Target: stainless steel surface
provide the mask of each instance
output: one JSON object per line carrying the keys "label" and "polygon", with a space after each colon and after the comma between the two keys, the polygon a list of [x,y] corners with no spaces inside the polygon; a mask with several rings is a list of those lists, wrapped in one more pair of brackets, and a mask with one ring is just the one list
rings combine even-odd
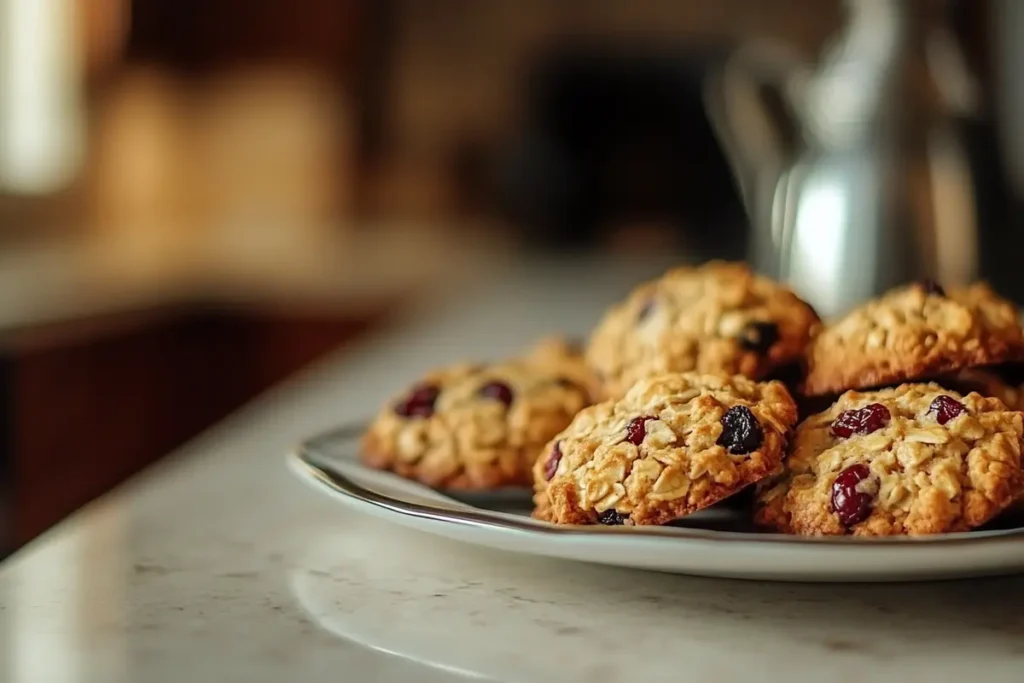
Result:
{"label": "stainless steel surface", "polygon": [[971,166],[956,121],[972,114],[976,106],[974,85],[952,35],[944,26],[943,3],[933,0],[847,0],[848,22],[815,67],[780,46],[762,43],[742,47],[708,85],[708,108],[738,177],[751,220],[750,260],[761,270],[792,284],[822,315],[834,315],[901,282],[929,277],[953,286],[977,277],[977,225]]}

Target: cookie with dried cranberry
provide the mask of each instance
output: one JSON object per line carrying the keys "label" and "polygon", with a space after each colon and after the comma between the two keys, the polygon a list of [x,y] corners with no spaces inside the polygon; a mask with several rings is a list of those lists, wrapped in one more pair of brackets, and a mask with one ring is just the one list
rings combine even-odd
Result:
{"label": "cookie with dried cranberry", "polygon": [[637,382],[621,400],[601,403],[581,411],[564,431],[553,438],[534,466],[535,517],[559,524],[651,525],[667,523],[727,498],[769,474],[782,463],[787,436],[797,419],[796,405],[783,383],[775,381],[760,383],[741,376],[729,377],[684,373],[662,375]]}
{"label": "cookie with dried cranberry", "polygon": [[[938,378],[936,382],[947,388],[952,389],[963,394],[973,391],[985,396],[997,398],[1012,410],[1024,410],[1024,384],[1013,384],[998,373],[982,368],[971,368],[955,374]],[[1006,511],[1018,516],[1024,513],[1024,491],[1021,497]]]}
{"label": "cookie with dried cranberry", "polygon": [[985,523],[1010,505],[1024,488],[1021,466],[1022,414],[1008,409],[1001,401],[974,393],[964,396],[933,384],[910,384],[869,393],[847,392],[828,410],[806,419],[796,430],[784,469],[758,486],[755,508],[755,523],[781,532],[811,536],[834,535],[881,536],[930,534],[968,530]]}
{"label": "cookie with dried cranberry", "polygon": [[691,371],[727,375],[741,374],[756,379],[765,378],[798,362],[819,320],[812,308],[783,286],[769,279],[753,274],[746,265],[714,261],[698,267],[679,267],[635,289],[625,301],[611,308],[593,333],[586,354],[588,362],[602,380],[606,397],[619,398],[638,380],[663,373]]}
{"label": "cookie with dried cranberry", "polygon": [[996,294],[983,283],[947,292],[933,283],[918,283],[896,289],[855,309],[820,332],[807,349],[807,374],[802,393],[811,396],[837,394],[850,389],[862,389],[924,379],[972,367],[1002,363],[1024,357],[1024,338],[1016,306]]}
{"label": "cookie with dried cranberry", "polygon": [[571,369],[550,358],[539,360],[530,357],[492,364],[456,365],[430,373],[383,408],[362,438],[362,459],[367,465],[396,473],[437,488],[486,489],[508,486],[530,486],[530,469],[546,442],[569,424],[575,414],[590,402],[588,386],[573,377]]}
{"label": "cookie with dried cranberry", "polygon": [[525,355],[526,361],[552,374],[563,384],[576,386],[586,391],[589,397],[598,397],[601,392],[600,384],[586,363],[583,353],[583,346],[581,342],[561,335],[552,335],[541,339],[528,349]]}
{"label": "cookie with dried cranberry", "polygon": [[935,379],[936,383],[962,394],[975,392],[988,397],[998,398],[1009,408],[1015,410],[1024,410],[1024,385],[1012,384],[995,372],[984,368],[969,368],[956,373],[944,376]]}

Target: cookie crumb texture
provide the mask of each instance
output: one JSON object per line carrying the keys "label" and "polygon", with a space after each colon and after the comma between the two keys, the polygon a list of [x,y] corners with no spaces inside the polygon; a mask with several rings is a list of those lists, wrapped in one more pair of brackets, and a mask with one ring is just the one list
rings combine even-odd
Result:
{"label": "cookie crumb texture", "polygon": [[995,294],[984,282],[945,294],[920,283],[894,290],[857,308],[835,323],[823,329],[812,342],[807,351],[807,374],[803,392],[811,396],[841,393],[850,389],[861,389],[922,379],[975,366],[993,364],[1019,359],[1024,351],[1024,338],[1016,306]]}
{"label": "cookie crumb texture", "polygon": [[756,379],[771,375],[773,371],[801,360],[806,346],[819,321],[813,309],[780,284],[752,273],[745,265],[737,263],[712,262],[699,267],[684,267],[671,270],[659,279],[640,286],[622,303],[611,308],[593,333],[587,352],[587,361],[603,380],[606,398],[619,398],[639,379],[664,373],[693,371],[704,373],[729,375],[740,374]]}
{"label": "cookie crumb texture", "polygon": [[787,435],[797,419],[795,403],[782,382],[759,383],[741,376],[726,377],[687,373],[663,375],[638,382],[622,400],[601,403],[581,411],[569,427],[550,442],[534,466],[535,517],[560,524],[582,524],[611,523],[633,525],[667,523],[728,497],[772,472],[782,461]]}
{"label": "cookie crumb texture", "polygon": [[[829,410],[807,418],[796,430],[784,470],[759,484],[755,507],[755,523],[781,532],[814,536],[847,534],[861,536],[918,535],[969,530],[985,523],[1011,504],[1024,485],[1020,461],[1023,415],[1007,409],[1001,401],[974,393],[963,396],[934,384],[910,384],[870,393],[846,392]],[[850,433],[834,426],[867,409],[878,415],[884,408],[889,419],[874,421],[864,429]]]}
{"label": "cookie crumb texture", "polygon": [[956,373],[935,379],[938,384],[962,394],[975,392],[987,397],[997,398],[1012,410],[1024,410],[1024,385],[1012,385],[1008,383],[996,373],[982,368],[969,368]]}
{"label": "cookie crumb texture", "polygon": [[486,365],[458,365],[436,371],[383,407],[362,439],[362,459],[367,465],[399,474],[437,488],[476,489],[531,485],[530,469],[547,440],[567,426],[577,412],[591,402],[582,359],[562,356],[551,346],[537,356]]}

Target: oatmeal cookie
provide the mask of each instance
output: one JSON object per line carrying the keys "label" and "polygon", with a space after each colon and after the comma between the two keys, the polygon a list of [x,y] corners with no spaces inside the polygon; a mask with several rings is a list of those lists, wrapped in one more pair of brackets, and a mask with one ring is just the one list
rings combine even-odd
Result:
{"label": "oatmeal cookie", "polygon": [[963,394],[975,392],[987,397],[999,398],[1011,410],[1024,410],[1024,386],[1011,384],[1002,378],[998,373],[982,368],[968,368],[957,373],[943,376],[933,380],[938,384]]}
{"label": "oatmeal cookie", "polygon": [[[593,398],[600,396],[601,388],[594,374],[587,365],[584,358],[582,342],[559,335],[553,335],[541,339],[528,350],[525,357],[526,361],[561,378],[563,382],[576,384],[587,392],[588,397]],[[595,402],[591,399],[588,404]]]}
{"label": "oatmeal cookie", "polygon": [[795,403],[782,382],[759,383],[741,376],[728,377],[686,373],[662,375],[637,382],[622,400],[601,403],[581,411],[564,431],[552,439],[534,466],[535,517],[560,524],[663,524],[692,513],[738,492],[776,469],[782,460],[788,434],[797,419]]}
{"label": "oatmeal cookie", "polygon": [[813,309],[780,284],[754,274],[744,264],[715,261],[699,267],[684,267],[673,269],[660,278],[636,288],[627,299],[609,310],[592,335],[586,355],[588,362],[602,381],[607,399],[621,397],[637,380],[663,373],[691,371],[727,375],[741,374],[758,380],[799,361],[819,319]]}
{"label": "oatmeal cookie", "polygon": [[932,383],[904,385],[871,393],[847,392],[828,410],[806,419],[796,430],[784,469],[758,486],[755,508],[755,523],[783,532],[805,535],[857,535],[861,536],[916,535],[968,530],[981,525],[1009,506],[1024,487],[1021,465],[1022,413],[1008,410],[1001,401],[974,393],[963,396]]}
{"label": "oatmeal cookie", "polygon": [[439,488],[483,489],[530,484],[530,469],[545,443],[569,424],[575,414],[589,403],[590,390],[569,359],[550,357],[539,359],[531,357],[484,365],[457,365],[435,371],[383,408],[362,439],[363,462]]}
{"label": "oatmeal cookie", "polygon": [[838,321],[822,330],[808,347],[804,393],[810,396],[836,394],[849,389],[863,389],[931,377],[975,366],[995,364],[1021,358],[1024,353],[1024,339],[1015,305],[997,295],[983,282],[947,293],[932,283],[916,283],[890,292],[857,308]]}

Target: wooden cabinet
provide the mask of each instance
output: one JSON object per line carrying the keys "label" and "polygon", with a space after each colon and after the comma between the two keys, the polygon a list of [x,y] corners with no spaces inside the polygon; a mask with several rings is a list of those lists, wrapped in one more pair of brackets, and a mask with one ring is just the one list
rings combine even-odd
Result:
{"label": "wooden cabinet", "polygon": [[20,332],[7,338],[0,361],[0,558],[79,507],[98,496],[231,412],[256,394],[367,328],[372,317],[295,316],[273,312],[244,312],[202,308],[183,308],[117,316]]}

